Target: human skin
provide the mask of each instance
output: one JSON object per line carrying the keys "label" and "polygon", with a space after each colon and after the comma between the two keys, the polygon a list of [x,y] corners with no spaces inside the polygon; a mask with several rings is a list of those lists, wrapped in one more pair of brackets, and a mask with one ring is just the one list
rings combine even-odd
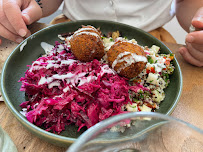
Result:
{"label": "human skin", "polygon": [[[1,36],[12,41],[14,41],[18,43],[22,42],[24,38],[30,36],[30,32],[27,28],[27,26],[41,18],[49,15],[55,12],[61,4],[62,0],[41,0],[42,6],[42,10],[35,0],[0,0],[0,36]],[[2,41],[0,39],[0,45]]]}
{"label": "human skin", "polygon": [[[188,34],[185,39],[186,47],[181,47],[179,50],[179,52],[185,60],[191,64],[196,66],[201,67],[203,66],[203,30],[200,29],[203,29],[203,0],[177,0],[176,11],[176,15],[179,22],[183,29],[188,32]],[[189,33],[189,28],[192,25],[196,28],[200,30]]]}

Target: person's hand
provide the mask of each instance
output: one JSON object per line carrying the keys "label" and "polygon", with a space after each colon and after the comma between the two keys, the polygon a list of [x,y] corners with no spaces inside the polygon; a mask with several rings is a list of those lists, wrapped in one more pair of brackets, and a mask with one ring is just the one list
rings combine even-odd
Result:
{"label": "person's hand", "polygon": [[187,35],[186,38],[186,47],[181,47],[179,50],[179,52],[185,60],[191,64],[199,67],[203,67],[203,7],[199,9],[196,14],[192,20],[192,25],[196,28],[201,30],[193,32],[192,32]]}
{"label": "person's hand", "polygon": [[[28,37],[30,35],[30,31],[28,30],[26,25],[28,25],[41,18],[42,14],[42,10],[35,0],[0,0],[0,36],[1,36],[12,41],[14,41],[18,43],[22,42],[24,37]],[[0,44],[2,43],[0,38]]]}

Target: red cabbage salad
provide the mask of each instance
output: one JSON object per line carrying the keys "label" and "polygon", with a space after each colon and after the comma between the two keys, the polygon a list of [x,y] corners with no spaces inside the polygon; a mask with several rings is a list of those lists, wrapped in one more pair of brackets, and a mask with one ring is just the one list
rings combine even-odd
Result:
{"label": "red cabbage salad", "polygon": [[[169,82],[169,74],[172,74],[174,68],[171,63],[172,57],[174,55],[158,55],[157,47],[153,46],[153,48],[143,47],[147,55],[148,61],[145,69],[133,81],[120,76],[106,64],[103,60],[99,61],[95,59],[90,62],[81,62],[75,58],[71,51],[71,47],[66,43],[62,43],[56,42],[54,48],[46,54],[34,61],[29,65],[24,77],[19,80],[22,84],[20,91],[24,91],[28,100],[21,103],[20,105],[22,109],[21,113],[26,117],[28,121],[51,132],[59,134],[64,131],[66,126],[70,125],[74,125],[78,127],[78,132],[82,128],[89,128],[99,122],[112,116],[128,112],[137,111],[154,111],[159,108],[159,105],[165,96],[163,89],[166,88]],[[114,43],[111,38],[107,38],[103,37],[104,45],[108,47]]]}

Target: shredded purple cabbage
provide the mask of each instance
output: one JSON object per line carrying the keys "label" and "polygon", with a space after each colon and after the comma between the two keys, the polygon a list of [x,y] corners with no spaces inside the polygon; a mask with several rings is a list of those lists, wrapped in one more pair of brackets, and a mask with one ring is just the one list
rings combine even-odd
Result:
{"label": "shredded purple cabbage", "polygon": [[85,127],[89,128],[99,122],[114,115],[120,114],[125,112],[122,108],[126,103],[131,103],[128,93],[129,89],[136,91],[139,89],[145,89],[141,86],[135,87],[129,86],[128,82],[125,78],[121,77],[111,70],[107,64],[101,63],[96,59],[91,62],[83,63],[76,60],[68,47],[57,42],[54,49],[47,55],[39,58],[30,65],[28,70],[25,72],[25,76],[20,79],[22,85],[20,90],[25,92],[29,100],[24,102],[20,106],[24,109],[26,109],[26,115],[27,120],[36,125],[41,127],[45,127],[47,131],[51,131],[58,134],[65,129],[66,125],[74,124],[79,127],[78,132],[81,128]]}

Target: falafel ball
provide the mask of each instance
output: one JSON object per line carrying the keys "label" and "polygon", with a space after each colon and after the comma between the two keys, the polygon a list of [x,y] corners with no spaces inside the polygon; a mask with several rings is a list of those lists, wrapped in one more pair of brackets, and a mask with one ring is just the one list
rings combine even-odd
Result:
{"label": "falafel ball", "polygon": [[97,29],[92,26],[84,26],[78,30],[73,34],[71,40],[70,38],[70,43],[72,52],[77,59],[84,62],[88,62],[94,60],[92,59],[96,59],[100,60],[103,57],[104,53],[104,46],[100,33]]}
{"label": "falafel ball", "polygon": [[124,41],[119,41],[112,45],[107,54],[109,66],[113,69],[120,75],[125,77],[129,79],[131,79],[135,77],[140,73],[142,72],[145,67],[147,63],[147,60],[146,55],[143,49],[138,45],[130,42]]}

